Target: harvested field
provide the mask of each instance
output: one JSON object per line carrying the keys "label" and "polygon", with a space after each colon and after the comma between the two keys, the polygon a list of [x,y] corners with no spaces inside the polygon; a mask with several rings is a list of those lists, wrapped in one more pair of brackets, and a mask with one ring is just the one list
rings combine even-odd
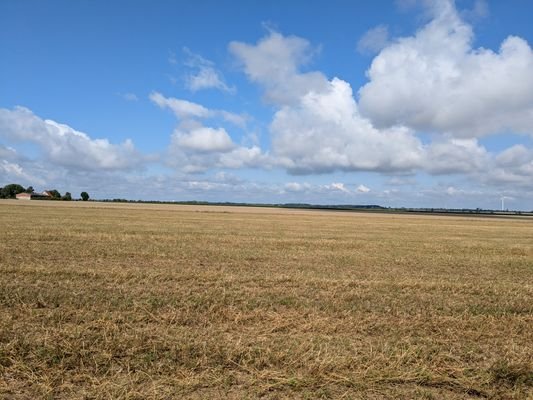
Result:
{"label": "harvested field", "polygon": [[116,399],[226,398],[465,399],[524,399],[533,398],[533,219],[474,218],[280,210],[262,208],[108,204],[97,203],[0,201],[0,399]]}

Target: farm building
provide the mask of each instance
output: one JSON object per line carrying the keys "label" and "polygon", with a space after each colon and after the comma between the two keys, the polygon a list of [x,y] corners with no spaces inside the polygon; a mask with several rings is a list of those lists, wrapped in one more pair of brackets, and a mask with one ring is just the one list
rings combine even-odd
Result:
{"label": "farm building", "polygon": [[52,197],[47,191],[40,193],[20,193],[16,195],[17,200],[18,199],[27,200],[36,200],[49,199]]}

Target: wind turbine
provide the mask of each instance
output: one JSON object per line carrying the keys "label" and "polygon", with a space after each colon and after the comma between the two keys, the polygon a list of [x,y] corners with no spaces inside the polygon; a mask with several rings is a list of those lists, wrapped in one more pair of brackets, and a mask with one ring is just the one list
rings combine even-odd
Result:
{"label": "wind turbine", "polygon": [[506,198],[507,200],[511,200],[514,198],[506,196],[501,196],[501,211],[505,211],[506,210],[505,207],[505,202]]}

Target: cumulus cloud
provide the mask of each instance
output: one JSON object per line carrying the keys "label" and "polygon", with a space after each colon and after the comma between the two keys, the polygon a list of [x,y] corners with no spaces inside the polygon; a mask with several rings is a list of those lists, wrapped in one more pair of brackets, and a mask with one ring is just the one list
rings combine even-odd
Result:
{"label": "cumulus cloud", "polygon": [[311,189],[311,185],[307,183],[292,182],[289,182],[285,183],[284,188],[286,191],[293,192],[302,192]]}
{"label": "cumulus cloud", "polygon": [[186,81],[186,87],[190,90],[194,92],[205,89],[216,88],[223,91],[232,93],[236,90],[227,86],[221,79],[217,72],[213,68],[209,67],[200,67],[199,71],[195,74],[191,74],[187,76]]}
{"label": "cumulus cloud", "polygon": [[328,188],[328,189],[340,191],[346,193],[350,193],[350,191],[345,187],[344,183],[334,182],[327,186]]}
{"label": "cumulus cloud", "polygon": [[[264,88],[264,99],[276,107],[269,128],[271,143],[271,155],[266,154],[256,145],[249,147],[236,145],[225,130],[190,121],[219,117],[242,127],[246,122],[243,116],[220,110],[213,110],[185,100],[167,98],[155,91],[150,97],[159,106],[171,109],[182,122],[173,135],[174,154],[192,170],[203,170],[213,167],[239,168],[243,166],[282,167],[292,174],[312,174],[339,171],[371,171],[389,174],[413,174],[421,171],[436,175],[457,174],[488,182],[487,173],[492,170],[499,180],[518,181],[528,173],[528,155],[523,155],[519,166],[503,165],[503,160],[512,156],[491,154],[479,141],[479,137],[506,129],[526,131],[532,127],[533,82],[531,49],[524,40],[512,37],[505,40],[499,52],[472,48],[473,28],[463,20],[452,1],[440,0],[435,2],[424,2],[431,16],[427,24],[410,37],[389,40],[387,26],[381,25],[367,32],[358,44],[361,51],[379,51],[368,71],[369,82],[358,91],[358,102],[349,83],[337,77],[329,78],[320,72],[306,69],[320,50],[304,38],[283,35],[271,30],[255,44],[234,41],[227,46],[249,79]],[[191,53],[191,65],[213,65],[208,61]],[[421,131],[433,134],[429,143],[423,144],[416,134]],[[483,2],[478,2],[472,11],[480,15],[485,13]],[[512,149],[506,154],[523,153],[523,149]],[[296,184],[285,189],[296,190]],[[511,82],[508,76],[518,77]]]}
{"label": "cumulus cloud", "polygon": [[[185,84],[188,89],[193,92],[208,89],[217,89],[229,93],[235,93],[236,89],[227,85],[224,80],[220,72],[215,67],[214,63],[197,54],[192,52],[187,48],[182,49],[187,56],[185,63],[185,65],[194,71],[186,75]],[[177,62],[174,55],[175,64]]]}
{"label": "cumulus cloud", "polygon": [[309,62],[317,51],[307,40],[294,36],[286,37],[277,32],[272,31],[255,45],[234,41],[229,44],[229,50],[241,64],[246,74],[251,81],[261,84],[265,89],[265,100],[277,105],[292,104],[311,91],[320,92],[327,89],[327,79],[320,72],[301,72],[300,68]]}
{"label": "cumulus cloud", "polygon": [[[316,51],[307,40],[292,36],[285,36],[272,31],[254,45],[237,42],[230,43],[230,50],[242,65],[250,80],[263,86],[266,98],[276,107],[270,127],[272,160],[292,174],[311,174],[338,171],[371,171],[389,174],[413,174],[420,171],[435,175],[459,174],[480,182],[492,182],[495,174],[501,180],[513,181],[522,180],[529,170],[528,157],[522,156],[523,163],[518,167],[501,166],[497,171],[496,160],[498,156],[489,152],[478,140],[476,129],[486,125],[477,121],[465,107],[456,107],[452,95],[447,105],[452,113],[465,112],[469,118],[454,116],[458,128],[437,130],[412,120],[394,120],[384,124],[374,124],[374,119],[363,115],[349,83],[339,78],[329,79],[318,71],[304,72],[300,70],[311,60]],[[464,86],[464,71],[458,70],[455,61],[460,56],[470,58],[469,65],[484,60],[483,53],[491,60],[495,55],[489,51],[473,51],[469,45],[471,38],[471,27],[462,21],[452,3],[443,1],[429,4],[435,17],[412,38],[405,38],[388,45],[374,60],[370,72],[380,69],[380,59],[391,53],[396,54],[398,48],[408,48],[416,61],[421,53],[429,59],[420,65],[407,64],[407,72],[401,70],[405,57],[397,61],[396,68],[383,74],[383,79],[391,77],[386,95],[395,100],[398,95],[391,85],[395,84],[417,98],[416,107],[401,98],[401,110],[415,109],[425,116],[441,112],[444,105],[431,103],[442,94],[428,90],[424,74],[430,72],[432,84],[440,84],[443,92],[451,90],[447,86],[452,78]],[[423,144],[416,134],[423,129],[433,133],[430,143]],[[409,69],[421,67],[422,79],[419,87],[419,77]],[[361,91],[363,97],[375,81],[371,80]],[[470,86],[469,97],[474,98],[477,88]],[[451,119],[442,117],[442,123],[452,124]],[[480,104],[487,104],[481,93]],[[464,89],[456,87],[457,93],[462,94]],[[409,49],[415,45],[420,47],[415,50]],[[508,103],[518,100],[504,99]]]}
{"label": "cumulus cloud", "polygon": [[203,126],[199,126],[190,130],[188,130],[178,127],[171,137],[171,143],[168,149],[168,164],[173,167],[186,173],[202,173],[211,169],[224,168],[233,169],[265,167],[269,165],[270,161],[268,154],[264,154],[258,146],[248,147],[237,145],[221,127],[217,129]]}
{"label": "cumulus cloud", "polygon": [[464,138],[474,138],[509,130],[533,135],[533,53],[528,43],[522,38],[510,36],[504,40],[497,52],[483,48],[474,48],[472,27],[462,20],[452,0],[440,0],[429,3],[433,19],[413,36],[396,39],[376,56],[367,72],[369,82],[359,90],[361,112],[368,117],[379,127],[403,125],[418,131],[431,132],[442,132]]}
{"label": "cumulus cloud", "polygon": [[218,115],[222,117],[222,119],[242,129],[246,129],[247,125],[248,117],[248,115],[244,114],[238,114],[230,112],[223,110],[216,110],[212,113],[215,115]]}
{"label": "cumulus cloud", "polygon": [[170,98],[164,97],[161,93],[157,92],[152,92],[149,96],[150,100],[156,104],[161,108],[167,108],[171,110],[176,116],[176,117],[184,119],[189,118],[206,118],[210,115],[210,111],[205,107],[199,104],[195,103],[185,100],[174,98]]}
{"label": "cumulus cloud", "polygon": [[528,149],[523,145],[515,145],[501,152],[496,158],[496,164],[501,167],[518,167],[530,163],[533,159],[533,152],[529,149]]}
{"label": "cumulus cloud", "polygon": [[371,191],[371,189],[366,186],[361,184],[361,185],[358,186],[356,190],[357,190],[357,192],[363,193],[367,193]]}
{"label": "cumulus cloud", "polygon": [[233,184],[235,185],[243,182],[243,179],[234,174],[223,171],[218,171],[214,176],[214,181],[219,182]]}
{"label": "cumulus cloud", "polygon": [[224,110],[215,110],[209,109],[197,103],[186,100],[170,97],[166,97],[158,92],[152,92],[149,96],[150,100],[155,104],[164,109],[167,108],[173,112],[177,118],[185,120],[192,119],[203,119],[220,117],[226,121],[231,123],[241,128],[246,128],[247,116],[234,113]]}
{"label": "cumulus cloud", "polygon": [[464,10],[460,13],[466,19],[476,21],[488,17],[490,13],[488,5],[486,0],[476,0],[472,8],[470,9]]}
{"label": "cumulus cloud", "polygon": [[259,83],[264,87],[266,96],[278,107],[270,127],[273,153],[278,159],[278,163],[294,174],[322,173],[337,170],[359,170],[378,171],[409,170],[419,165],[422,159],[422,145],[409,129],[398,127],[381,130],[376,129],[369,120],[361,116],[349,83],[338,78],[328,79],[320,72],[301,72],[299,68],[311,59],[314,49],[306,40],[292,36],[286,37],[276,32],[270,32],[268,36],[262,39],[255,45],[234,42],[230,44],[230,49],[243,65],[244,70],[251,80]]}
{"label": "cumulus cloud", "polygon": [[[311,69],[313,58],[321,50],[305,39],[270,31],[256,43],[231,42],[228,48],[249,79],[262,87],[264,99],[274,107],[269,127],[270,149],[263,151],[246,127],[251,121],[246,115],[209,107],[184,99],[167,97],[158,92],[150,93],[150,100],[159,107],[171,111],[178,119],[163,161],[174,168],[172,177],[149,178],[134,176],[133,168],[147,159],[139,154],[131,141],[114,144],[105,139],[95,139],[66,125],[42,119],[25,108],[0,109],[0,140],[9,145],[20,142],[37,144],[44,157],[36,161],[22,158],[13,147],[0,145],[0,179],[27,180],[46,177],[46,182],[80,182],[98,185],[104,176],[109,186],[103,195],[113,196],[113,190],[131,191],[139,183],[146,184],[164,194],[175,178],[181,194],[223,193],[225,198],[237,187],[240,193],[283,194],[296,201],[301,198],[333,202],[338,199],[363,198],[368,201],[378,198],[413,199],[417,196],[428,201],[458,201],[462,198],[483,199],[483,194],[463,189],[473,182],[483,188],[496,187],[509,194],[519,189],[526,193],[533,192],[533,150],[524,145],[515,145],[499,153],[490,152],[483,145],[483,136],[509,131],[533,134],[533,58],[530,46],[524,39],[512,36],[505,39],[498,51],[473,47],[473,28],[463,19],[486,15],[485,3],[479,0],[469,14],[456,9],[452,1],[424,1],[430,13],[429,22],[410,37],[389,39],[387,26],[380,25],[367,32],[357,44],[362,52],[378,52],[368,71],[368,83],[359,90],[340,77],[331,77]],[[243,183],[239,178],[228,178],[222,170],[211,180],[197,174],[219,169],[272,168],[284,168],[291,174],[317,174],[338,171],[371,171],[393,176],[383,186],[347,185],[340,182],[313,184],[294,182],[274,184]],[[186,50],[185,64],[190,70],[185,83],[192,92],[207,89],[234,91],[225,82],[221,73],[211,61]],[[435,175],[445,182],[433,190],[424,191],[424,183],[415,181],[419,173]],[[236,127],[242,129],[240,137],[231,130]]]}
{"label": "cumulus cloud", "polygon": [[174,134],[177,145],[185,149],[197,152],[226,152],[230,150],[235,146],[225,129],[221,128],[216,129],[208,127],[201,126],[186,133],[178,129]]}
{"label": "cumulus cloud", "polygon": [[268,168],[273,164],[270,156],[262,151],[260,147],[256,146],[247,147],[243,146],[238,146],[229,152],[221,154],[220,158],[217,164],[218,167],[235,169],[240,168]]}
{"label": "cumulus cloud", "polygon": [[283,107],[275,113],[271,126],[272,144],[275,155],[280,156],[280,163],[287,168],[289,172],[297,174],[331,172],[335,170],[355,171],[359,170],[388,172],[398,170],[410,170],[420,165],[422,154],[422,146],[418,139],[407,129],[398,127],[382,130],[375,129],[368,120],[359,115],[350,85],[346,82],[335,78],[328,83],[329,91],[322,93],[310,92],[301,98],[299,105]]}
{"label": "cumulus cloud", "polygon": [[101,169],[108,170],[127,169],[139,166],[143,159],[129,139],[120,144],[112,144],[106,139],[92,139],[87,134],[78,131],[65,124],[61,124],[51,120],[44,120],[35,115],[28,108],[16,107],[12,109],[0,109],[0,138],[13,142],[26,142],[38,145],[46,159],[59,166],[89,170],[97,170]]}
{"label": "cumulus cloud", "polygon": [[[345,202],[352,202],[357,201],[358,195],[360,193],[370,193],[371,189],[363,185],[359,185],[355,190],[350,190],[344,182],[334,182],[327,184],[314,184],[295,182],[288,182],[284,184],[282,193],[297,194],[308,196],[309,201],[321,203],[326,199],[330,204],[341,199]],[[374,192],[370,195],[378,197],[383,195],[383,193]]]}
{"label": "cumulus cloud", "polygon": [[533,188],[533,149],[528,148],[523,145],[514,145],[495,156],[494,162],[494,166],[489,173],[482,176],[483,181],[488,184],[505,185]]}
{"label": "cumulus cloud", "polygon": [[288,182],[283,185],[282,192],[289,193],[310,195],[318,199],[318,195],[326,196],[330,199],[335,199],[335,195],[342,195],[343,198],[350,198],[353,193],[343,182],[334,182],[327,184],[310,184],[306,182],[301,183],[299,182]]}
{"label": "cumulus cloud", "polygon": [[0,144],[0,159],[8,161],[12,161],[16,160],[20,157],[19,156],[16,150],[11,147],[7,147]]}
{"label": "cumulus cloud", "polygon": [[477,139],[461,139],[449,138],[446,140],[439,140],[435,141],[426,147],[424,166],[425,170],[433,174],[451,174],[458,173],[465,174],[486,171],[489,167],[492,158],[485,148],[478,143]]}
{"label": "cumulus cloud", "polygon": [[384,48],[388,44],[389,40],[389,36],[388,27],[385,25],[379,25],[367,31],[360,39],[357,44],[357,49],[360,53],[365,54],[372,54],[377,53]]}
{"label": "cumulus cloud", "polygon": [[160,107],[171,109],[179,120],[179,124],[171,136],[171,143],[167,152],[167,164],[188,173],[201,173],[213,168],[247,168],[268,167],[272,164],[270,156],[262,152],[258,146],[244,146],[236,144],[226,130],[221,127],[206,126],[203,120],[218,117],[224,120],[242,128],[246,128],[246,116],[241,115],[222,110],[211,110],[199,104],[184,100],[173,98],[168,98],[157,92],[153,92],[149,98]]}
{"label": "cumulus cloud", "polygon": [[446,188],[445,193],[450,196],[453,196],[462,193],[462,190],[456,188],[452,186],[450,186]]}
{"label": "cumulus cloud", "polygon": [[32,184],[39,184],[43,185],[44,181],[38,177],[34,176],[31,172],[27,171],[23,166],[18,163],[8,161],[4,159],[5,160],[0,160],[0,182],[20,182],[27,185]]}

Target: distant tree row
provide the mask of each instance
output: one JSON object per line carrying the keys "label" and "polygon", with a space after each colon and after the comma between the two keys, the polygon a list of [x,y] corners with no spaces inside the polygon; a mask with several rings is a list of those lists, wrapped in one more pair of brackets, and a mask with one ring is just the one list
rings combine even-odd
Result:
{"label": "distant tree row", "polygon": [[[20,193],[28,193],[30,194],[35,192],[33,187],[29,186],[25,188],[19,184],[9,184],[3,187],[0,187],[0,199],[12,199],[16,198],[16,195]],[[51,196],[51,200],[59,200],[70,201],[72,200],[72,196],[70,192],[66,192],[63,196],[59,191],[55,189],[46,190]],[[81,200],[85,201],[89,200],[89,194],[84,191],[80,193]]]}

